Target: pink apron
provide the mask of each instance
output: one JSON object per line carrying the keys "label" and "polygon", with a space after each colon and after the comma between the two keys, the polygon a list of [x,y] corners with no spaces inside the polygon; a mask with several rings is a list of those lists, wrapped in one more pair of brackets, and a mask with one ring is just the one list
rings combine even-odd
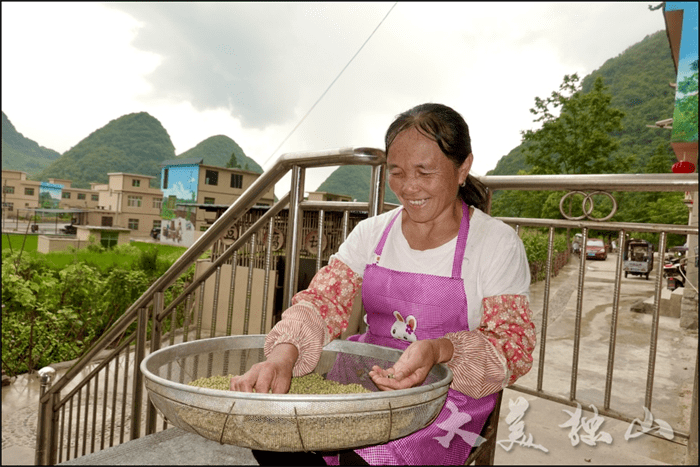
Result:
{"label": "pink apron", "polygon": [[[366,333],[349,337],[349,340],[363,342],[405,350],[413,339],[441,339],[446,333],[468,330],[468,305],[461,273],[469,227],[469,207],[462,202],[463,214],[458,235],[451,277],[447,277],[391,270],[377,265],[393,223],[401,216],[401,209],[384,231],[375,251],[376,257],[375,262],[366,266],[364,273],[362,298],[367,317],[368,328]],[[359,449],[355,451],[371,465],[413,465],[464,464],[488,416],[495,407],[497,394],[475,399],[449,388],[446,402],[436,420],[425,428],[408,436],[383,444]],[[325,458],[330,463],[338,459]]]}

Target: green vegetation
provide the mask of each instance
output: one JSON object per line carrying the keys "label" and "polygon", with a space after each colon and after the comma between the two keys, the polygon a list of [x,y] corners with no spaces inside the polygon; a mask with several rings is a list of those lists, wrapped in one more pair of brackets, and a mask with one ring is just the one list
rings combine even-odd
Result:
{"label": "green vegetation", "polygon": [[[531,274],[531,283],[546,279],[546,267],[548,244],[549,239],[548,234],[541,233],[536,229],[525,229],[521,235],[521,238],[525,247]],[[555,234],[553,245],[553,265],[552,274],[556,275],[559,269],[565,265],[569,257],[569,250],[566,235],[562,234]]]}
{"label": "green vegetation", "polygon": [[[118,246],[108,251],[98,248],[45,255],[30,250],[25,243],[25,251],[17,250],[19,236],[11,236],[6,243],[3,235],[2,268],[2,366],[9,376],[31,371],[52,363],[76,359],[98,339],[150,285],[184,252],[185,248],[141,243],[134,243]],[[174,290],[182,290],[186,282],[192,279],[194,271],[193,266],[166,294],[166,304],[171,298]]]}
{"label": "green vegetation", "polygon": [[[532,167],[531,174],[585,174],[618,173],[628,164],[613,155],[620,142],[612,136],[612,132],[622,130],[621,120],[624,115],[622,111],[610,106],[611,96],[607,91],[600,76],[596,79],[593,89],[587,93],[582,93],[577,74],[565,76],[559,91],[552,93],[550,97],[543,99],[535,97],[535,107],[529,111],[536,116],[535,122],[542,122],[542,128],[536,131],[528,130],[523,133],[523,139],[531,144],[524,148],[526,160]],[[556,109],[560,110],[559,116],[555,117],[552,112]]]}
{"label": "green vegetation", "polygon": [[91,134],[34,177],[39,180],[47,180],[49,177],[72,180],[72,186],[78,188],[89,188],[91,182],[108,183],[108,173],[119,172],[148,175],[156,177],[151,184],[155,187],[160,176],[160,164],[163,160],[175,158],[175,151],[170,137],[159,121],[145,112],[125,115],[114,120]]}
{"label": "green vegetation", "polygon": [[23,171],[31,175],[43,169],[60,157],[59,153],[53,150],[40,146],[35,142],[25,137],[17,131],[4,112],[2,112],[2,170],[16,170]]}
{"label": "green vegetation", "polygon": [[[585,78],[579,87],[577,75],[565,76],[562,86],[545,99],[535,98],[534,122],[542,122],[542,127],[535,131],[523,131],[524,142],[499,161],[497,167],[489,175],[539,174],[667,173],[676,159],[670,144],[671,132],[645,126],[673,115],[674,90],[665,84],[675,80],[675,72],[664,31],[660,31],[632,47],[616,58],[608,60],[601,68]],[[688,212],[681,193],[652,193],[623,192],[614,194],[619,208],[611,220],[621,222],[675,224],[688,224]],[[494,193],[492,215],[503,217],[564,218],[559,211],[559,202],[564,192],[501,192]],[[603,195],[595,199],[594,217],[604,217],[612,208],[611,202]],[[582,196],[571,196],[568,207],[574,217],[581,214]],[[668,240],[670,246],[685,243],[685,237],[671,235]],[[639,234],[646,239],[656,243],[659,234]],[[609,236],[611,232],[590,232],[597,236]],[[552,107],[561,111],[558,117],[553,116]]]}
{"label": "green vegetation", "polygon": [[[351,196],[355,200],[363,202],[367,202],[369,198],[369,191],[371,176],[371,167],[367,166],[351,165],[338,167],[317,189],[317,191]],[[385,188],[385,202],[400,204],[395,194],[391,191],[387,182]]]}
{"label": "green vegetation", "polygon": [[178,158],[204,158],[204,165],[209,165],[223,167],[228,167],[228,164],[231,160],[233,154],[238,165],[241,169],[258,173],[262,173],[263,169],[252,159],[246,156],[243,150],[237,143],[227,136],[222,135],[219,135],[208,138],[192,148],[179,155]]}
{"label": "green vegetation", "polygon": [[[658,121],[672,117],[674,110],[675,90],[668,84],[676,81],[676,74],[665,30],[648,36],[619,55],[606,61],[600,68],[584,78],[581,83],[581,90],[584,94],[593,90],[597,77],[602,77],[603,82],[611,96],[610,106],[623,111],[625,115],[621,121],[622,129],[611,133],[619,142],[619,146],[615,153],[621,159],[630,161],[629,166],[621,169],[620,173],[642,173],[659,144],[664,143],[670,167],[676,159],[670,146],[671,131],[646,127]],[[524,149],[529,144],[526,141],[501,158],[495,168],[487,175],[516,175],[521,170],[529,172],[533,167],[525,161]],[[479,135],[471,135],[476,140]]]}

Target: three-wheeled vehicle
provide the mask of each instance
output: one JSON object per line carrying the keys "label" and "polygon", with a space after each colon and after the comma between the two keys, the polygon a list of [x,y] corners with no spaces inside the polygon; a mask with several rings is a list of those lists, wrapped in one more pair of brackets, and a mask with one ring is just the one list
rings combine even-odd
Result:
{"label": "three-wheeled vehicle", "polygon": [[654,249],[653,244],[645,240],[639,239],[627,239],[623,248],[623,268],[626,278],[628,274],[639,275],[644,275],[648,281],[649,273],[653,270],[654,258]]}

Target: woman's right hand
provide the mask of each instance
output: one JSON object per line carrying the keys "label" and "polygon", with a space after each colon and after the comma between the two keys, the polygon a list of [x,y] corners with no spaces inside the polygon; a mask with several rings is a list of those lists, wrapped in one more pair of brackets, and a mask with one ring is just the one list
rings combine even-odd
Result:
{"label": "woman's right hand", "polygon": [[230,390],[246,392],[268,393],[283,394],[287,393],[290,387],[292,375],[292,370],[298,357],[298,350],[296,346],[292,344],[285,343],[275,346],[265,361],[253,365],[244,375],[232,377],[230,383]]}

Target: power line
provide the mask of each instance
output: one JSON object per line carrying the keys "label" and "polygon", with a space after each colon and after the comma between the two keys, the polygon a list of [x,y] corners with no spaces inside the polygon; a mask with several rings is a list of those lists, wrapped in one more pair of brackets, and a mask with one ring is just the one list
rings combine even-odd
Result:
{"label": "power line", "polygon": [[322,99],[352,62],[376,32],[392,11],[398,2],[395,2],[383,18],[364,42],[358,50],[348,62],[332,82],[291,131],[273,152],[263,164],[263,166],[266,164],[292,135],[305,119]]}

